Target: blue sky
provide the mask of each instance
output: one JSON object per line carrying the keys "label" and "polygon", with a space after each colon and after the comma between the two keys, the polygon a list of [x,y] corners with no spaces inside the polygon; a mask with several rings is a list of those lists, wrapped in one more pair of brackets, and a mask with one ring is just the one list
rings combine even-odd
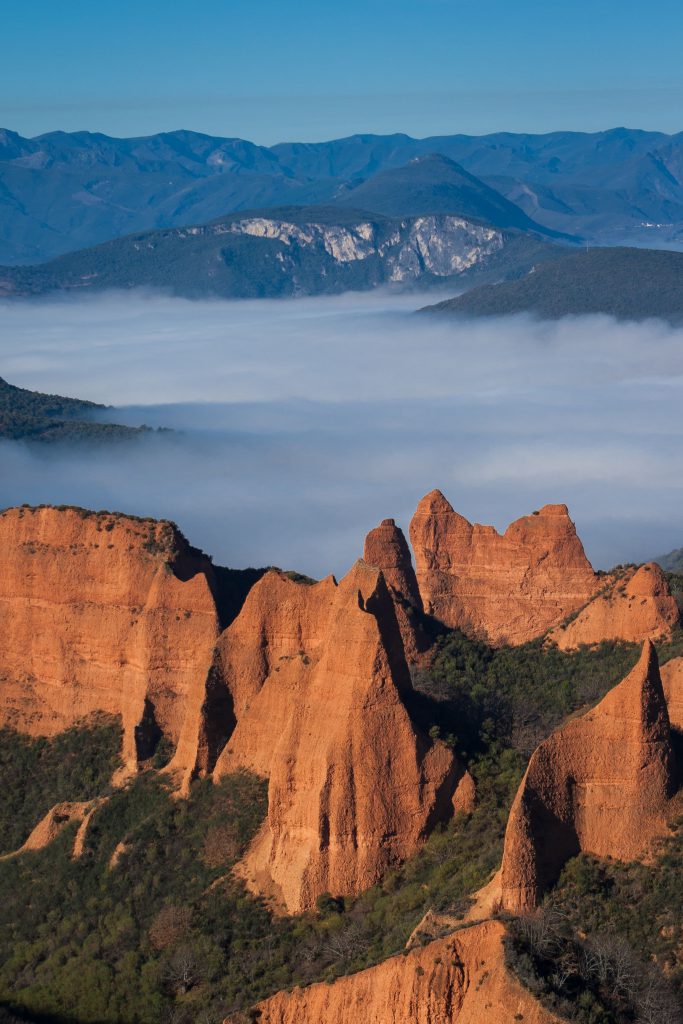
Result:
{"label": "blue sky", "polygon": [[30,136],[55,129],[100,131],[121,137],[184,128],[220,135],[245,137],[264,144],[296,139],[315,141],[361,132],[406,132],[415,136],[460,132],[476,134],[499,130],[544,132],[555,129],[597,130],[618,125],[673,131],[683,130],[683,5],[673,0],[570,0],[368,0],[339,3],[320,0],[195,0],[194,4],[170,0],[3,0],[0,75],[0,125]]}

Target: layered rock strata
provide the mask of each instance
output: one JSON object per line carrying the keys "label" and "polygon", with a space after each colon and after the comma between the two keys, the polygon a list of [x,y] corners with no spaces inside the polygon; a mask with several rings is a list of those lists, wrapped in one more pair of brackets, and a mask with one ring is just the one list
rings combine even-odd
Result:
{"label": "layered rock strata", "polygon": [[98,712],[120,716],[123,724],[123,759],[126,771],[134,771],[162,735],[177,747],[173,766],[191,773],[198,759],[197,739],[206,702],[205,683],[219,629],[210,560],[189,546],[174,524],[105,513],[44,507],[10,509],[0,514],[0,724],[34,736],[51,736]]}
{"label": "layered rock strata", "polygon": [[534,753],[515,799],[507,825],[502,868],[502,904],[508,910],[519,913],[535,907],[546,889],[555,881],[565,861],[581,852],[626,860],[642,856],[653,837],[666,830],[667,803],[676,790],[677,774],[668,716],[655,650],[648,640],[636,668],[591,711],[554,732]]}
{"label": "layered rock strata", "polygon": [[537,512],[513,522],[501,536],[492,526],[473,525],[455,511],[440,491],[434,490],[421,500],[410,525],[410,536],[415,556],[417,580],[425,611],[451,628],[457,628],[495,644],[520,644],[542,635],[584,605],[597,590],[600,584],[587,559],[565,505],[546,505]]}
{"label": "layered rock strata", "polygon": [[561,650],[571,650],[583,645],[594,645],[606,640],[620,640],[630,642],[668,638],[680,619],[676,602],[670,591],[666,577],[657,563],[648,563],[617,580],[603,593],[599,594],[567,625],[558,627],[550,633],[550,638]]}
{"label": "layered rock strata", "polygon": [[[276,904],[292,913],[311,907],[320,893],[354,894],[376,883],[384,872],[415,852],[437,822],[453,815],[453,796],[464,773],[443,743],[433,743],[412,724],[404,703],[411,686],[393,600],[381,572],[360,561],[337,586],[332,576],[310,587],[272,571],[253,587],[239,616],[221,637],[216,669],[230,694],[236,726],[216,765],[216,777],[244,766],[269,777],[268,819],[242,862],[241,871],[251,889],[271,895]],[[472,800],[470,789],[464,784],[455,803]]]}
{"label": "layered rock strata", "polygon": [[[359,973],[337,979],[333,984],[321,983],[277,994],[257,1005],[253,1010],[260,1024],[353,1024],[366,1021],[375,1024],[501,1024],[519,1020],[529,1024],[559,1024],[559,1020],[514,979],[505,967],[503,946],[504,926],[495,920],[461,930]],[[225,1024],[233,1024],[229,1017]]]}

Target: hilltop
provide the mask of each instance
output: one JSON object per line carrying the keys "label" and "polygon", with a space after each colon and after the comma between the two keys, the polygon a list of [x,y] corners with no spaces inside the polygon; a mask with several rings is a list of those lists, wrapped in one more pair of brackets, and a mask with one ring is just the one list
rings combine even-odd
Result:
{"label": "hilltop", "polygon": [[[527,218],[547,230],[580,237],[592,244],[680,245],[683,232],[683,192],[680,171],[683,136],[621,128],[592,133],[558,131],[542,135],[499,133],[482,136],[452,135],[417,139],[404,135],[357,135],[321,143],[286,142],[267,148],[239,138],[224,138],[183,130],[136,138],[112,138],[100,133],[55,131],[31,139],[0,129],[0,264],[32,264],[132,233],[202,223],[238,211],[295,205],[341,203],[366,208],[356,196],[386,191],[371,208],[379,212],[391,203],[395,180],[385,179],[382,189],[371,184],[373,177],[434,153],[455,163],[495,192]],[[453,172],[450,168],[442,182],[434,181],[432,203],[438,203]]]}
{"label": "hilltop", "polygon": [[618,247],[562,254],[558,259],[538,263],[522,278],[476,287],[462,295],[424,308],[423,312],[477,316],[499,316],[526,313],[549,319],[570,315],[605,314],[626,320],[640,320],[655,317],[677,324],[683,321],[683,253]]}

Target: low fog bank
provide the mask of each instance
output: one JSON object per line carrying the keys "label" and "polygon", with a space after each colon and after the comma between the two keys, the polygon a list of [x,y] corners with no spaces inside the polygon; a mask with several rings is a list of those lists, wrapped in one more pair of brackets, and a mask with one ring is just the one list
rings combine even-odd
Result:
{"label": "low fog bank", "polygon": [[464,516],[504,528],[511,520],[548,502],[567,502],[595,567],[646,558],[683,544],[681,451],[683,378],[683,333],[657,323],[622,325],[598,316],[545,324],[523,318],[465,323],[412,315],[422,297],[376,295],[277,302],[201,302],[127,294],[73,301],[5,305],[0,322],[1,375],[17,385],[115,404],[104,419],[172,427],[178,432],[95,450],[0,444],[0,503],[70,503],[175,519],[189,537],[223,564],[237,566],[275,564],[320,576],[332,571],[340,576],[361,552],[364,534],[382,518],[393,515],[406,529],[418,499],[437,485]]}

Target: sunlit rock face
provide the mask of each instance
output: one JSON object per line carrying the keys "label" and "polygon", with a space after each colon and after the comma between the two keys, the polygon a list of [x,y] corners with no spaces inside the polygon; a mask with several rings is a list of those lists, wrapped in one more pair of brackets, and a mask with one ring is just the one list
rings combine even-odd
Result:
{"label": "sunlit rock face", "polygon": [[404,702],[412,688],[393,600],[380,571],[359,561],[338,585],[331,576],[311,587],[276,572],[267,573],[251,590],[240,613],[221,638],[216,669],[230,694],[236,726],[215,767],[216,777],[245,766],[269,778],[268,818],[239,867],[251,890],[267,895],[289,913],[309,909],[323,891],[345,896],[363,891],[418,850],[434,826],[471,802],[462,766],[443,743],[431,740],[412,724]]}
{"label": "sunlit rock face", "polygon": [[629,861],[642,856],[654,836],[666,832],[667,806],[679,782],[666,702],[654,647],[647,641],[636,668],[592,710],[557,730],[535,750],[510,812],[506,834],[502,870],[502,906],[515,913],[535,907],[568,859],[582,852]]}
{"label": "sunlit rock face", "polygon": [[187,234],[201,232],[239,234],[280,241],[293,253],[297,250],[316,249],[331,261],[340,264],[379,258],[384,266],[381,276],[388,281],[405,282],[418,279],[426,274],[438,277],[449,277],[465,271],[502,248],[504,244],[504,232],[445,214],[404,219],[390,224],[362,222],[349,226],[312,223],[300,224],[264,217],[249,218],[206,228],[184,229]]}
{"label": "sunlit rock face", "polygon": [[630,642],[669,638],[672,630],[679,622],[680,616],[676,601],[671,592],[665,575],[656,563],[650,563],[631,570],[622,577],[612,582],[597,596],[570,622],[553,630],[549,637],[561,650],[572,650],[584,645],[594,645],[606,640],[619,640]]}
{"label": "sunlit rock face", "polygon": [[[254,1009],[260,1024],[405,1024],[507,1024],[512,1021],[523,1021],[527,1024],[559,1024],[559,1020],[510,974],[506,968],[503,943],[505,928],[500,921],[487,921],[387,960],[367,970],[337,979],[331,984],[326,982],[277,994],[259,1003]],[[223,1024],[239,1024],[235,1018],[228,1018]]]}
{"label": "sunlit rock face", "polygon": [[664,694],[667,705],[671,727],[679,733],[683,734],[683,656],[671,660],[661,667],[661,676]]}
{"label": "sunlit rock face", "polygon": [[520,644],[539,636],[585,604],[599,587],[599,581],[588,560],[565,505],[547,505],[532,514],[515,521],[501,535],[491,526],[473,524],[456,512],[440,491],[434,489],[420,501],[410,525],[410,536],[415,556],[417,580],[425,611],[451,628],[457,628],[495,644]]}
{"label": "sunlit rock face", "polygon": [[8,509],[0,517],[0,723],[34,736],[52,736],[97,712],[121,716],[124,733],[122,753],[125,771],[133,772],[161,734],[176,747],[175,767],[189,774],[197,767],[198,743],[205,700],[205,683],[219,631],[212,566],[204,554],[191,547],[172,523],[117,515],[47,507]]}
{"label": "sunlit rock face", "polygon": [[409,548],[404,535],[393,519],[385,519],[366,536],[364,548],[364,562],[380,569],[394,601],[396,616],[408,663],[416,663],[429,646],[429,639],[426,634],[421,619],[423,608],[416,577]]}

